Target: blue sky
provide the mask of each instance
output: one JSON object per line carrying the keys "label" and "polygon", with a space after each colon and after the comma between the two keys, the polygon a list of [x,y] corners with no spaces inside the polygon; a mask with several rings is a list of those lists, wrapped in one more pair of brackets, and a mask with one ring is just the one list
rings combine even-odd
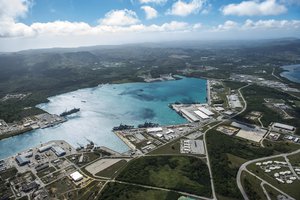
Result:
{"label": "blue sky", "polygon": [[11,51],[29,48],[70,47],[104,44],[120,44],[124,43],[172,40],[180,40],[197,39],[201,40],[226,39],[253,39],[283,37],[300,37],[300,0],[249,0],[245,1],[237,0],[228,1],[208,0],[0,0],[0,51]]}

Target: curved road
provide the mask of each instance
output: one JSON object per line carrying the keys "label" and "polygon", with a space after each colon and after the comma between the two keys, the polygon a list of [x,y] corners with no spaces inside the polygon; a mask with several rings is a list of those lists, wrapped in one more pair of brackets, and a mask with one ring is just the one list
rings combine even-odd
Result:
{"label": "curved road", "polygon": [[248,161],[243,164],[239,169],[236,180],[237,182],[238,187],[242,194],[244,199],[246,200],[250,200],[249,199],[241,183],[241,177],[242,171],[245,171],[254,176],[260,180],[265,184],[269,185],[270,186],[276,190],[289,197],[292,199],[294,199],[287,194],[270,184],[256,175],[249,171],[248,171],[246,167],[250,164],[255,162],[262,161],[268,159],[272,159],[278,157],[284,157],[295,154],[300,153],[300,149],[299,149],[295,151],[290,153],[276,155],[260,158]]}

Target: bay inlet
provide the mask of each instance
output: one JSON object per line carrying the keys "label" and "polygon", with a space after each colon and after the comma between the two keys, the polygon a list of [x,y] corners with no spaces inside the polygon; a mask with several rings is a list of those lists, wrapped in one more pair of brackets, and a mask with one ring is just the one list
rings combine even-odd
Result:
{"label": "bay inlet", "polygon": [[286,71],[284,71],[279,75],[281,76],[288,79],[289,80],[293,82],[300,83],[300,64],[297,64],[293,65],[289,65],[281,67],[281,68],[285,70]]}
{"label": "bay inlet", "polygon": [[179,124],[188,122],[167,106],[171,103],[177,102],[186,103],[198,102],[202,103],[206,102],[206,87],[207,81],[202,79],[190,78],[183,78],[179,80],[149,83],[108,84],[92,88],[81,89],[71,92],[51,97],[48,103],[36,105],[40,108],[50,113],[59,114],[67,110],[75,108],[80,108],[80,112],[70,115],[67,122],[54,127],[35,130],[24,134],[9,138],[0,141],[0,158],[2,159],[13,155],[21,151],[51,140],[64,140],[75,147],[88,143],[87,139],[92,141],[99,146],[106,146],[114,150],[121,152],[127,151],[128,147],[115,135],[111,131],[113,127],[120,124],[137,125],[149,121],[162,125]]}

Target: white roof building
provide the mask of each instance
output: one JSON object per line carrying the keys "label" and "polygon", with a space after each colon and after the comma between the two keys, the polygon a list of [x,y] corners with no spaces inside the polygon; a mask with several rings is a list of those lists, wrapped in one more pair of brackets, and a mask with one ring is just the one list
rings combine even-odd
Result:
{"label": "white roof building", "polygon": [[160,127],[155,127],[151,128],[147,128],[147,133],[153,133],[157,132],[161,132],[164,130]]}
{"label": "white roof building", "polygon": [[214,113],[204,107],[198,107],[198,110],[209,116],[215,115],[214,114]]}
{"label": "white roof building", "polygon": [[288,125],[280,123],[274,123],[273,126],[275,128],[286,129],[284,130],[294,131],[295,129],[295,127]]}
{"label": "white roof building", "polygon": [[192,121],[194,122],[198,122],[200,120],[198,118],[185,109],[181,109],[181,113],[187,117]]}
{"label": "white roof building", "polygon": [[209,119],[209,116],[204,113],[200,111],[194,111],[194,113],[198,115],[200,118],[205,119]]}
{"label": "white roof building", "polygon": [[77,171],[75,172],[71,174],[70,173],[70,177],[71,177],[73,181],[77,182],[83,179],[83,175],[81,174]]}

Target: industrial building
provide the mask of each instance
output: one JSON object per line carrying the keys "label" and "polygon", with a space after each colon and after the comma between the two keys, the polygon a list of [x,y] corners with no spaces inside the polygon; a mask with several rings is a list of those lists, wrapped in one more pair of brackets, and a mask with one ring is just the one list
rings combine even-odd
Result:
{"label": "industrial building", "polygon": [[198,107],[198,110],[207,115],[208,116],[213,116],[214,114],[214,113],[207,109],[208,108],[202,107]]}
{"label": "industrial building", "polygon": [[185,109],[182,109],[180,110],[183,115],[191,121],[193,122],[197,122],[200,120],[198,118],[191,113]]}
{"label": "industrial building", "polygon": [[203,140],[191,140],[183,139],[181,140],[180,151],[181,153],[185,153],[198,154],[205,154],[204,144]]}
{"label": "industrial building", "polygon": [[278,129],[283,129],[287,131],[295,131],[296,128],[292,126],[280,123],[273,123],[273,126],[271,127]]}
{"label": "industrial building", "polygon": [[17,155],[15,158],[15,159],[17,162],[19,166],[23,166],[31,162],[30,161],[30,160],[23,155]]}
{"label": "industrial building", "polygon": [[209,116],[204,113],[200,111],[194,111],[194,113],[198,115],[201,119],[209,119]]}
{"label": "industrial building", "polygon": [[37,172],[47,168],[49,167],[49,163],[43,163],[38,165],[35,167],[35,168]]}
{"label": "industrial building", "polygon": [[152,133],[161,132],[164,130],[160,127],[153,127],[151,128],[147,128],[147,133]]}
{"label": "industrial building", "polygon": [[44,146],[39,147],[38,150],[39,153],[42,153],[51,149],[51,147],[55,145],[55,143],[51,143],[49,144],[48,144]]}
{"label": "industrial building", "polygon": [[66,154],[65,150],[59,146],[52,146],[51,149],[58,157],[63,156]]}
{"label": "industrial building", "polygon": [[71,174],[70,175],[70,176],[74,182],[77,182],[83,179],[83,175],[81,174],[77,171]]}

